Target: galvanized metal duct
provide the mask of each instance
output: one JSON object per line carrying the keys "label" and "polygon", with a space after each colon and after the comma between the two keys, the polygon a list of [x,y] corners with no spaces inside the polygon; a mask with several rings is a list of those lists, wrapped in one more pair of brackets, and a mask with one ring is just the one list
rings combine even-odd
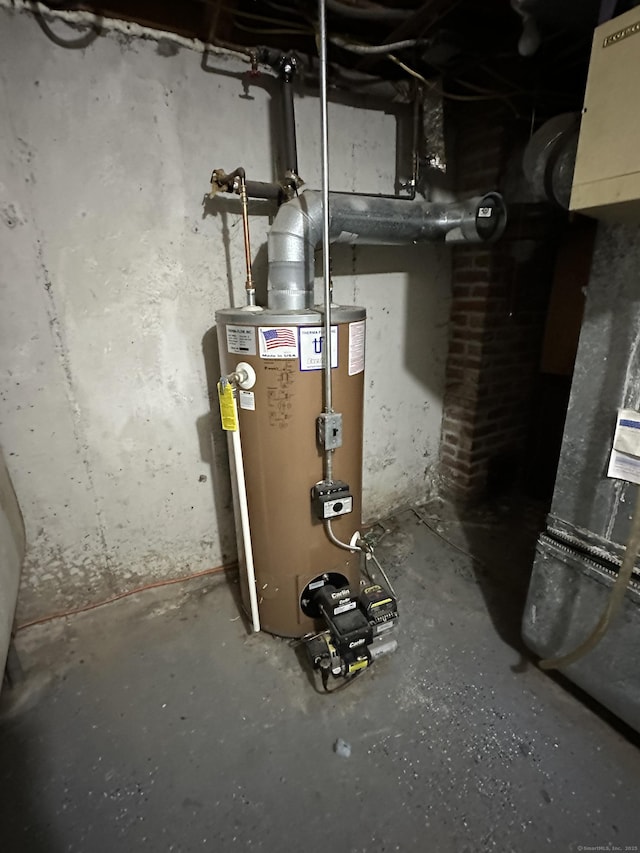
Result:
{"label": "galvanized metal duct", "polygon": [[[330,241],[335,242],[386,245],[397,245],[420,242],[492,242],[503,233],[506,222],[506,209],[500,194],[492,193],[459,202],[437,203],[416,199],[412,201],[371,196],[332,194],[330,198]],[[307,191],[280,207],[270,230],[268,238],[269,270],[269,309],[283,311],[313,308],[314,252],[322,237],[323,225],[321,192]]]}

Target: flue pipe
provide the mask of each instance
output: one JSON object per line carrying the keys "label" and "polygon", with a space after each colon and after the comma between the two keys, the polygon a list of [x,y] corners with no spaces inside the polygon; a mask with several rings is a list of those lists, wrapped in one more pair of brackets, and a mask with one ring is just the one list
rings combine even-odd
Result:
{"label": "flue pipe", "polygon": [[[500,238],[506,224],[506,207],[499,193],[491,193],[459,202],[445,203],[428,202],[419,198],[412,201],[355,195],[329,194],[329,241],[353,244],[398,245],[421,242],[470,243],[488,243]],[[323,232],[323,209],[322,194],[316,191],[306,191],[280,207],[268,234],[269,274],[269,308],[276,310],[303,310],[313,307],[314,252],[321,240]]]}

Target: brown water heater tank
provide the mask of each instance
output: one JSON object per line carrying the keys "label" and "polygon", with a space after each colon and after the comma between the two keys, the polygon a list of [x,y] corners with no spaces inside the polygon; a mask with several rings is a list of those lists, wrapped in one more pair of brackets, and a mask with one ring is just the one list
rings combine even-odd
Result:
{"label": "brown water heater tank", "polygon": [[[311,588],[327,574],[330,581],[339,585],[360,583],[359,554],[340,549],[329,541],[322,523],[312,511],[310,492],[313,485],[323,479],[323,457],[316,438],[316,420],[323,407],[322,337],[324,317],[319,311],[275,312],[265,309],[257,314],[243,309],[223,309],[216,314],[222,375],[232,373],[239,362],[249,362],[256,372],[256,383],[250,391],[238,390],[237,399],[261,628],[280,636],[297,637],[319,628],[312,608],[302,604]],[[332,521],[335,535],[347,543],[361,524],[365,309],[356,307],[332,308],[333,364],[333,409],[343,415],[343,445],[333,453],[333,476],[349,484],[353,500],[353,511]],[[242,594],[246,609],[250,610],[245,570],[241,570]]]}

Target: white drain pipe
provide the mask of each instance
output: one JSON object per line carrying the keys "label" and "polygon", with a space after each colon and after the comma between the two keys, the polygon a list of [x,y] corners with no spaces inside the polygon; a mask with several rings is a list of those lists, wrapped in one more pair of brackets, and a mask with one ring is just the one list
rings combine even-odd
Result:
{"label": "white drain pipe", "polygon": [[255,572],[253,554],[244,468],[238,416],[237,403],[234,396],[234,403],[236,422],[239,427],[231,432],[232,452],[236,477],[238,500],[245,557],[247,579],[253,631],[257,633],[261,630],[257,596]]}

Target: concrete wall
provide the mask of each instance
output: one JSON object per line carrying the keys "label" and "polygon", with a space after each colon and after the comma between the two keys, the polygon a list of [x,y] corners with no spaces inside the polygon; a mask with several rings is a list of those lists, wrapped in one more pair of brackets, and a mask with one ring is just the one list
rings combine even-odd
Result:
{"label": "concrete wall", "polygon": [[[241,300],[244,278],[241,224],[235,199],[202,206],[211,169],[244,165],[250,178],[275,178],[271,128],[274,114],[268,91],[252,86],[248,94],[236,74],[247,67],[228,55],[208,59],[215,72],[202,71],[199,47],[107,30],[86,49],[70,50],[52,44],[30,14],[0,6],[0,171],[1,341],[3,410],[0,437],[25,519],[28,547],[20,603],[22,619],[98,599],[146,582],[232,562],[235,550],[225,441],[208,405],[216,370],[211,328],[215,310]],[[365,460],[365,513],[369,518],[424,494],[429,487],[439,439],[449,297],[447,251],[425,246],[390,249],[341,249],[334,259],[337,298],[366,305],[369,311]],[[389,114],[331,104],[331,187],[359,191],[392,191],[395,162],[395,119]],[[301,172],[310,187],[319,187],[318,101],[307,95],[297,99]],[[257,276],[264,279],[269,218],[256,206],[251,229]]]}

